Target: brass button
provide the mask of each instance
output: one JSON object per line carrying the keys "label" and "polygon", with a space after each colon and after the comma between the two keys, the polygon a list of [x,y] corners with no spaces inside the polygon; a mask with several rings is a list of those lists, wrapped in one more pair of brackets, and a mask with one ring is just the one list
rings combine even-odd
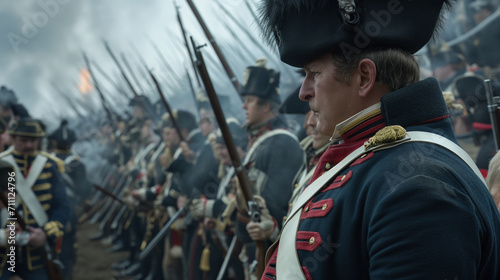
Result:
{"label": "brass button", "polygon": [[313,238],[312,236],[309,240],[309,244],[312,245],[314,244],[315,240],[314,236]]}
{"label": "brass button", "polygon": [[326,205],[328,204],[324,204],[322,207],[322,211],[325,211],[328,206]]}
{"label": "brass button", "polygon": [[288,216],[284,216],[283,219],[283,223],[286,221],[287,217]]}
{"label": "brass button", "polygon": [[331,168],[331,167],[330,163],[326,163],[325,167],[327,170]]}
{"label": "brass button", "polygon": [[341,179],[342,182],[345,178],[346,176],[347,175],[343,175]]}
{"label": "brass button", "polygon": [[307,207],[304,209],[304,213],[308,212],[309,211],[309,207]]}
{"label": "brass button", "polygon": [[298,187],[298,183],[297,182],[294,186],[294,188],[297,188]]}

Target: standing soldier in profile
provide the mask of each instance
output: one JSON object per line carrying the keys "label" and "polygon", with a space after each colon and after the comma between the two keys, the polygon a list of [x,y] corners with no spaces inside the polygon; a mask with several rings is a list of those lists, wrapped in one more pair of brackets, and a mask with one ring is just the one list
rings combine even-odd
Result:
{"label": "standing soldier in profile", "polygon": [[249,145],[243,164],[247,170],[252,193],[261,197],[261,207],[268,206],[262,211],[268,215],[263,215],[260,223],[247,220],[240,214],[240,221],[237,225],[237,234],[239,239],[246,244],[247,254],[249,258],[249,263],[255,266],[253,241],[263,241],[271,244],[271,232],[277,234],[281,226],[283,216],[287,214],[288,202],[293,191],[291,184],[294,176],[304,161],[304,154],[295,135],[288,131],[285,119],[280,117],[278,112],[281,101],[279,94],[279,82],[280,74],[274,70],[266,68],[266,59],[259,59],[254,66],[249,67],[245,70],[241,94],[244,98],[243,107],[247,120],[244,126],[249,134]]}
{"label": "standing soldier in profile", "polygon": [[[28,227],[22,230],[29,233],[28,243],[22,246],[18,245],[16,253],[16,275],[25,280],[37,280],[50,279],[44,260],[42,247],[55,249],[56,254],[60,252],[61,243],[70,208],[61,174],[65,171],[63,162],[55,157],[38,149],[40,141],[45,134],[40,125],[39,121],[29,118],[21,118],[13,123],[8,132],[12,137],[14,146],[0,154],[0,158],[13,166],[16,174],[16,197],[19,203],[16,208]],[[2,273],[0,279],[9,279],[13,274],[8,268],[5,261],[6,256],[4,250],[0,262],[2,266]],[[3,226],[7,218],[6,211],[2,211]],[[18,230],[17,234],[22,233]]]}
{"label": "standing soldier in profile", "polygon": [[330,140],[330,136],[318,134],[319,133],[316,127],[317,121],[316,115],[311,110],[308,103],[300,100],[298,95],[300,90],[300,85],[285,101],[280,108],[280,113],[287,114],[304,114],[304,122],[303,127],[306,132],[306,137],[299,142],[306,155],[306,160],[296,174],[292,183],[293,189],[293,193],[289,205],[289,211],[294,202],[302,192],[311,178],[315,168],[321,156],[332,142]]}
{"label": "standing soldier in profile", "polygon": [[456,143],[447,107],[437,80],[431,77],[420,81],[418,64],[413,55],[429,41],[442,14],[452,1],[423,0],[417,1],[354,0],[340,1],[314,0],[286,1],[262,0],[262,25],[268,38],[278,44],[281,60],[290,65],[304,68],[306,75],[299,94],[301,100],[306,101],[317,117],[317,131],[341,142],[328,148],[322,156],[308,185],[293,205],[277,243],[268,252],[268,264],[261,279],[500,279],[500,217],[479,171],[472,160]]}

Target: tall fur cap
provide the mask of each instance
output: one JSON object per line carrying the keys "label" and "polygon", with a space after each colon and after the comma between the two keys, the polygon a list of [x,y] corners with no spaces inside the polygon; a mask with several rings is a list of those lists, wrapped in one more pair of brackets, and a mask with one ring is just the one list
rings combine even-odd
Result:
{"label": "tall fur cap", "polygon": [[[443,23],[443,11],[451,9],[456,0],[355,0],[262,0],[260,7],[260,25],[264,38],[269,44],[278,46],[282,61],[293,66],[301,67],[306,63],[328,51],[337,51],[348,52],[356,52],[368,48],[400,48],[413,54],[427,43],[436,30],[440,30]],[[339,2],[354,2],[357,17],[353,23],[346,21],[345,13],[339,8]],[[368,45],[355,43],[354,38],[360,31],[368,35],[369,41]],[[392,12],[389,21],[376,16],[388,12]],[[374,22],[379,24],[378,29]]]}

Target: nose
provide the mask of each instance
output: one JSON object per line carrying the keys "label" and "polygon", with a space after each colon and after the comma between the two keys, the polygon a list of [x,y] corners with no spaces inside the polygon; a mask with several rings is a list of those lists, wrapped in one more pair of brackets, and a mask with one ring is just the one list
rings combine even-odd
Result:
{"label": "nose", "polygon": [[306,121],[306,125],[310,127],[315,128],[317,124],[317,118],[315,114],[314,113],[310,113],[312,114],[309,114]]}
{"label": "nose", "polygon": [[310,74],[307,74],[302,84],[299,94],[299,98],[303,101],[308,101],[312,98],[314,97],[314,89],[311,77],[310,78]]}

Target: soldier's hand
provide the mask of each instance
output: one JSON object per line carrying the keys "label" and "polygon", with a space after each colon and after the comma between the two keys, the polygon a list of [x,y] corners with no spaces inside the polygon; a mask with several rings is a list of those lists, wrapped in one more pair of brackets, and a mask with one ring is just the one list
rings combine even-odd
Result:
{"label": "soldier's hand", "polygon": [[215,220],[212,218],[205,218],[204,221],[204,226],[205,228],[211,230],[209,229],[214,229],[216,225]]}
{"label": "soldier's hand", "polygon": [[167,167],[168,163],[168,158],[166,154],[161,154],[159,157],[159,161],[162,168],[163,169],[165,169]]}
{"label": "soldier's hand", "polygon": [[213,217],[213,206],[215,202],[215,200],[203,198],[199,198],[201,199],[193,199],[193,200],[190,205],[189,208],[191,214],[194,219],[198,220],[204,217],[210,218]]}
{"label": "soldier's hand", "polygon": [[141,200],[145,201],[146,199],[146,194],[147,190],[146,188],[142,188],[140,189],[136,189],[131,191],[130,196],[137,200]]}
{"label": "soldier's hand", "polygon": [[29,241],[28,243],[32,246],[37,248],[42,246],[45,244],[47,237],[43,229],[30,227],[29,229],[30,233]]}
{"label": "soldier's hand", "polygon": [[180,147],[182,151],[182,153],[187,162],[192,163],[194,160],[194,153],[189,147],[187,143],[183,141],[183,142],[180,143]]}
{"label": "soldier's hand", "polygon": [[184,195],[180,195],[177,200],[177,208],[179,209],[185,207],[187,203],[187,197]]}
{"label": "soldier's hand", "polygon": [[262,221],[260,222],[249,222],[246,227],[248,233],[252,239],[252,240],[257,241],[264,241],[270,239],[271,235],[273,234],[275,225],[273,221]]}
{"label": "soldier's hand", "polygon": [[257,241],[264,241],[270,239],[271,241],[275,241],[279,234],[279,230],[275,219],[270,215],[269,211],[266,206],[265,200],[260,196],[254,196],[254,200],[258,203],[261,210],[260,214],[261,220],[260,222],[249,222],[246,227],[247,231],[252,239],[252,240]]}

